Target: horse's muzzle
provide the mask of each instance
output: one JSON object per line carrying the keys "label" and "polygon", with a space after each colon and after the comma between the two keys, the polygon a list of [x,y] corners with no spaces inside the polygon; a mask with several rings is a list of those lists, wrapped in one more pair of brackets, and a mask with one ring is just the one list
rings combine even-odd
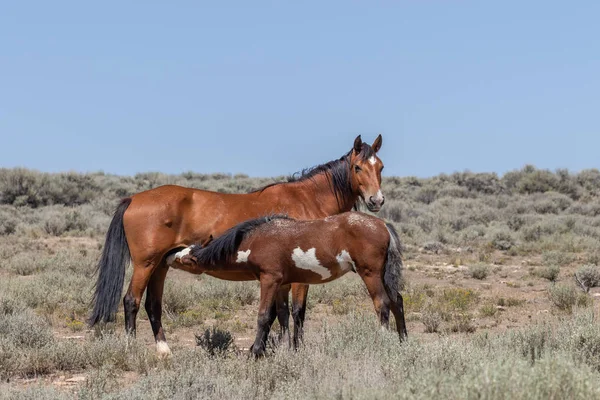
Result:
{"label": "horse's muzzle", "polygon": [[379,190],[375,196],[370,196],[367,202],[366,203],[368,210],[372,212],[379,212],[382,207],[385,201],[385,198],[381,192]]}

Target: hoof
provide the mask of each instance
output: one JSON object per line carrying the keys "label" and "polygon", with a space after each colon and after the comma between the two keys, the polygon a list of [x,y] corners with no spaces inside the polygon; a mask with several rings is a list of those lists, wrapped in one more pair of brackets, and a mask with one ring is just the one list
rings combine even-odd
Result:
{"label": "hoof", "polygon": [[250,349],[250,353],[256,360],[265,356],[265,349],[257,348],[253,347],[255,346],[253,344]]}
{"label": "hoof", "polygon": [[157,355],[162,358],[167,358],[172,356],[172,353],[166,341],[158,341],[156,344],[157,351]]}

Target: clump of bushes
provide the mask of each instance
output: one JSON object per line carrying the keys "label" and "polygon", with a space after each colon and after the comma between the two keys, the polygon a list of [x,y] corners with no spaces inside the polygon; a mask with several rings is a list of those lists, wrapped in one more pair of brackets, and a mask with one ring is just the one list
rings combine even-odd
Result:
{"label": "clump of bushes", "polygon": [[570,311],[575,305],[583,307],[588,306],[591,302],[589,297],[584,294],[578,293],[572,285],[566,284],[552,284],[548,289],[548,296],[554,305],[561,310]]}
{"label": "clump of bushes", "polygon": [[551,251],[545,252],[542,255],[543,264],[547,266],[566,266],[573,262],[575,258],[573,255],[562,251]]}
{"label": "clump of bushes", "polygon": [[70,173],[50,174],[19,168],[14,169],[0,169],[0,203],[21,206],[39,207],[48,205],[59,204],[70,206],[78,205],[90,202],[101,190],[91,175],[87,174]]}
{"label": "clump of bushes", "polygon": [[469,266],[469,273],[471,277],[475,279],[482,280],[486,278],[489,274],[490,269],[488,265],[484,264],[475,264],[477,265],[473,265]]}
{"label": "clump of bushes", "polygon": [[459,333],[471,333],[475,332],[476,328],[472,321],[472,318],[470,314],[456,314],[452,319],[451,323],[449,328],[450,332]]}
{"label": "clump of bushes", "polygon": [[551,266],[541,267],[539,268],[534,271],[534,274],[540,277],[548,280],[552,282],[555,282],[558,278],[560,271],[560,267],[557,265],[549,265]]}
{"label": "clump of bushes", "polygon": [[585,292],[594,287],[600,286],[600,267],[593,265],[586,265],[579,268],[575,274],[576,281]]}
{"label": "clump of bushes", "polygon": [[506,230],[496,230],[492,235],[491,245],[498,250],[506,251],[511,249],[515,245],[515,241],[512,234]]}
{"label": "clump of bushes", "polygon": [[479,311],[480,311],[480,315],[483,317],[493,317],[498,312],[498,308],[493,304],[491,303],[487,303],[482,306]]}
{"label": "clump of bushes", "polygon": [[438,332],[438,330],[442,321],[442,317],[440,313],[430,309],[426,309],[422,314],[421,320],[425,327],[425,333],[433,333]]}
{"label": "clump of bushes", "polygon": [[443,290],[441,298],[441,304],[446,307],[453,310],[465,311],[478,297],[477,293],[470,289],[454,288],[448,288]]}
{"label": "clump of bushes", "polygon": [[230,347],[233,343],[233,337],[230,332],[213,327],[212,329],[206,329],[202,335],[195,335],[197,345],[204,349],[208,354],[212,356],[224,354]]}

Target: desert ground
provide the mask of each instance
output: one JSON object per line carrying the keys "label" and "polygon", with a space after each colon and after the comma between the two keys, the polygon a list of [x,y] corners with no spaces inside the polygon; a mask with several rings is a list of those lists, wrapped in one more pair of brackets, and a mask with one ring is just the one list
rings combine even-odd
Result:
{"label": "desert ground", "polygon": [[259,290],[256,282],[228,282],[172,270],[167,275],[163,321],[173,356],[159,359],[145,310],[139,310],[137,339],[125,336],[122,307],[114,324],[88,329],[86,323],[95,278],[94,270],[114,208],[122,197],[166,183],[227,192],[243,192],[283,178],[258,179],[240,175],[187,173],[180,175],[150,173],[127,177],[102,174],[48,174],[22,169],[0,169],[0,398],[242,398],[436,398],[519,399],[600,398],[600,171],[547,171],[530,166],[501,175],[464,172],[427,178],[386,177],[382,185],[387,201],[378,216],[394,223],[404,244],[404,300],[410,340],[401,344],[395,331],[381,330],[362,281],[353,272],[330,284],[310,286],[304,345],[295,352],[286,339],[278,340],[276,322],[267,358],[255,360],[247,354],[254,337]]}

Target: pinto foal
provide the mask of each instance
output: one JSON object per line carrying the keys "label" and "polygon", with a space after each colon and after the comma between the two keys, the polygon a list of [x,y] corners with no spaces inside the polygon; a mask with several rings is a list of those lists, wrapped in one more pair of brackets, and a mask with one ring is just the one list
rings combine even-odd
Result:
{"label": "pinto foal", "polygon": [[[260,301],[258,315],[258,329],[252,352],[257,356],[263,355],[270,328],[276,316],[275,305],[276,296],[280,287],[289,283],[320,284],[332,281],[351,271],[357,272],[365,283],[382,325],[389,328],[389,310],[393,312],[401,341],[407,336],[402,297],[399,291],[402,285],[401,243],[393,226],[379,219],[359,212],[348,212],[318,220],[303,221],[277,215],[250,220],[237,225],[205,246],[194,245],[167,258],[168,265],[196,274],[204,273],[218,278],[251,272],[255,279],[260,281]],[[299,345],[299,331],[294,329],[294,347]]]}

